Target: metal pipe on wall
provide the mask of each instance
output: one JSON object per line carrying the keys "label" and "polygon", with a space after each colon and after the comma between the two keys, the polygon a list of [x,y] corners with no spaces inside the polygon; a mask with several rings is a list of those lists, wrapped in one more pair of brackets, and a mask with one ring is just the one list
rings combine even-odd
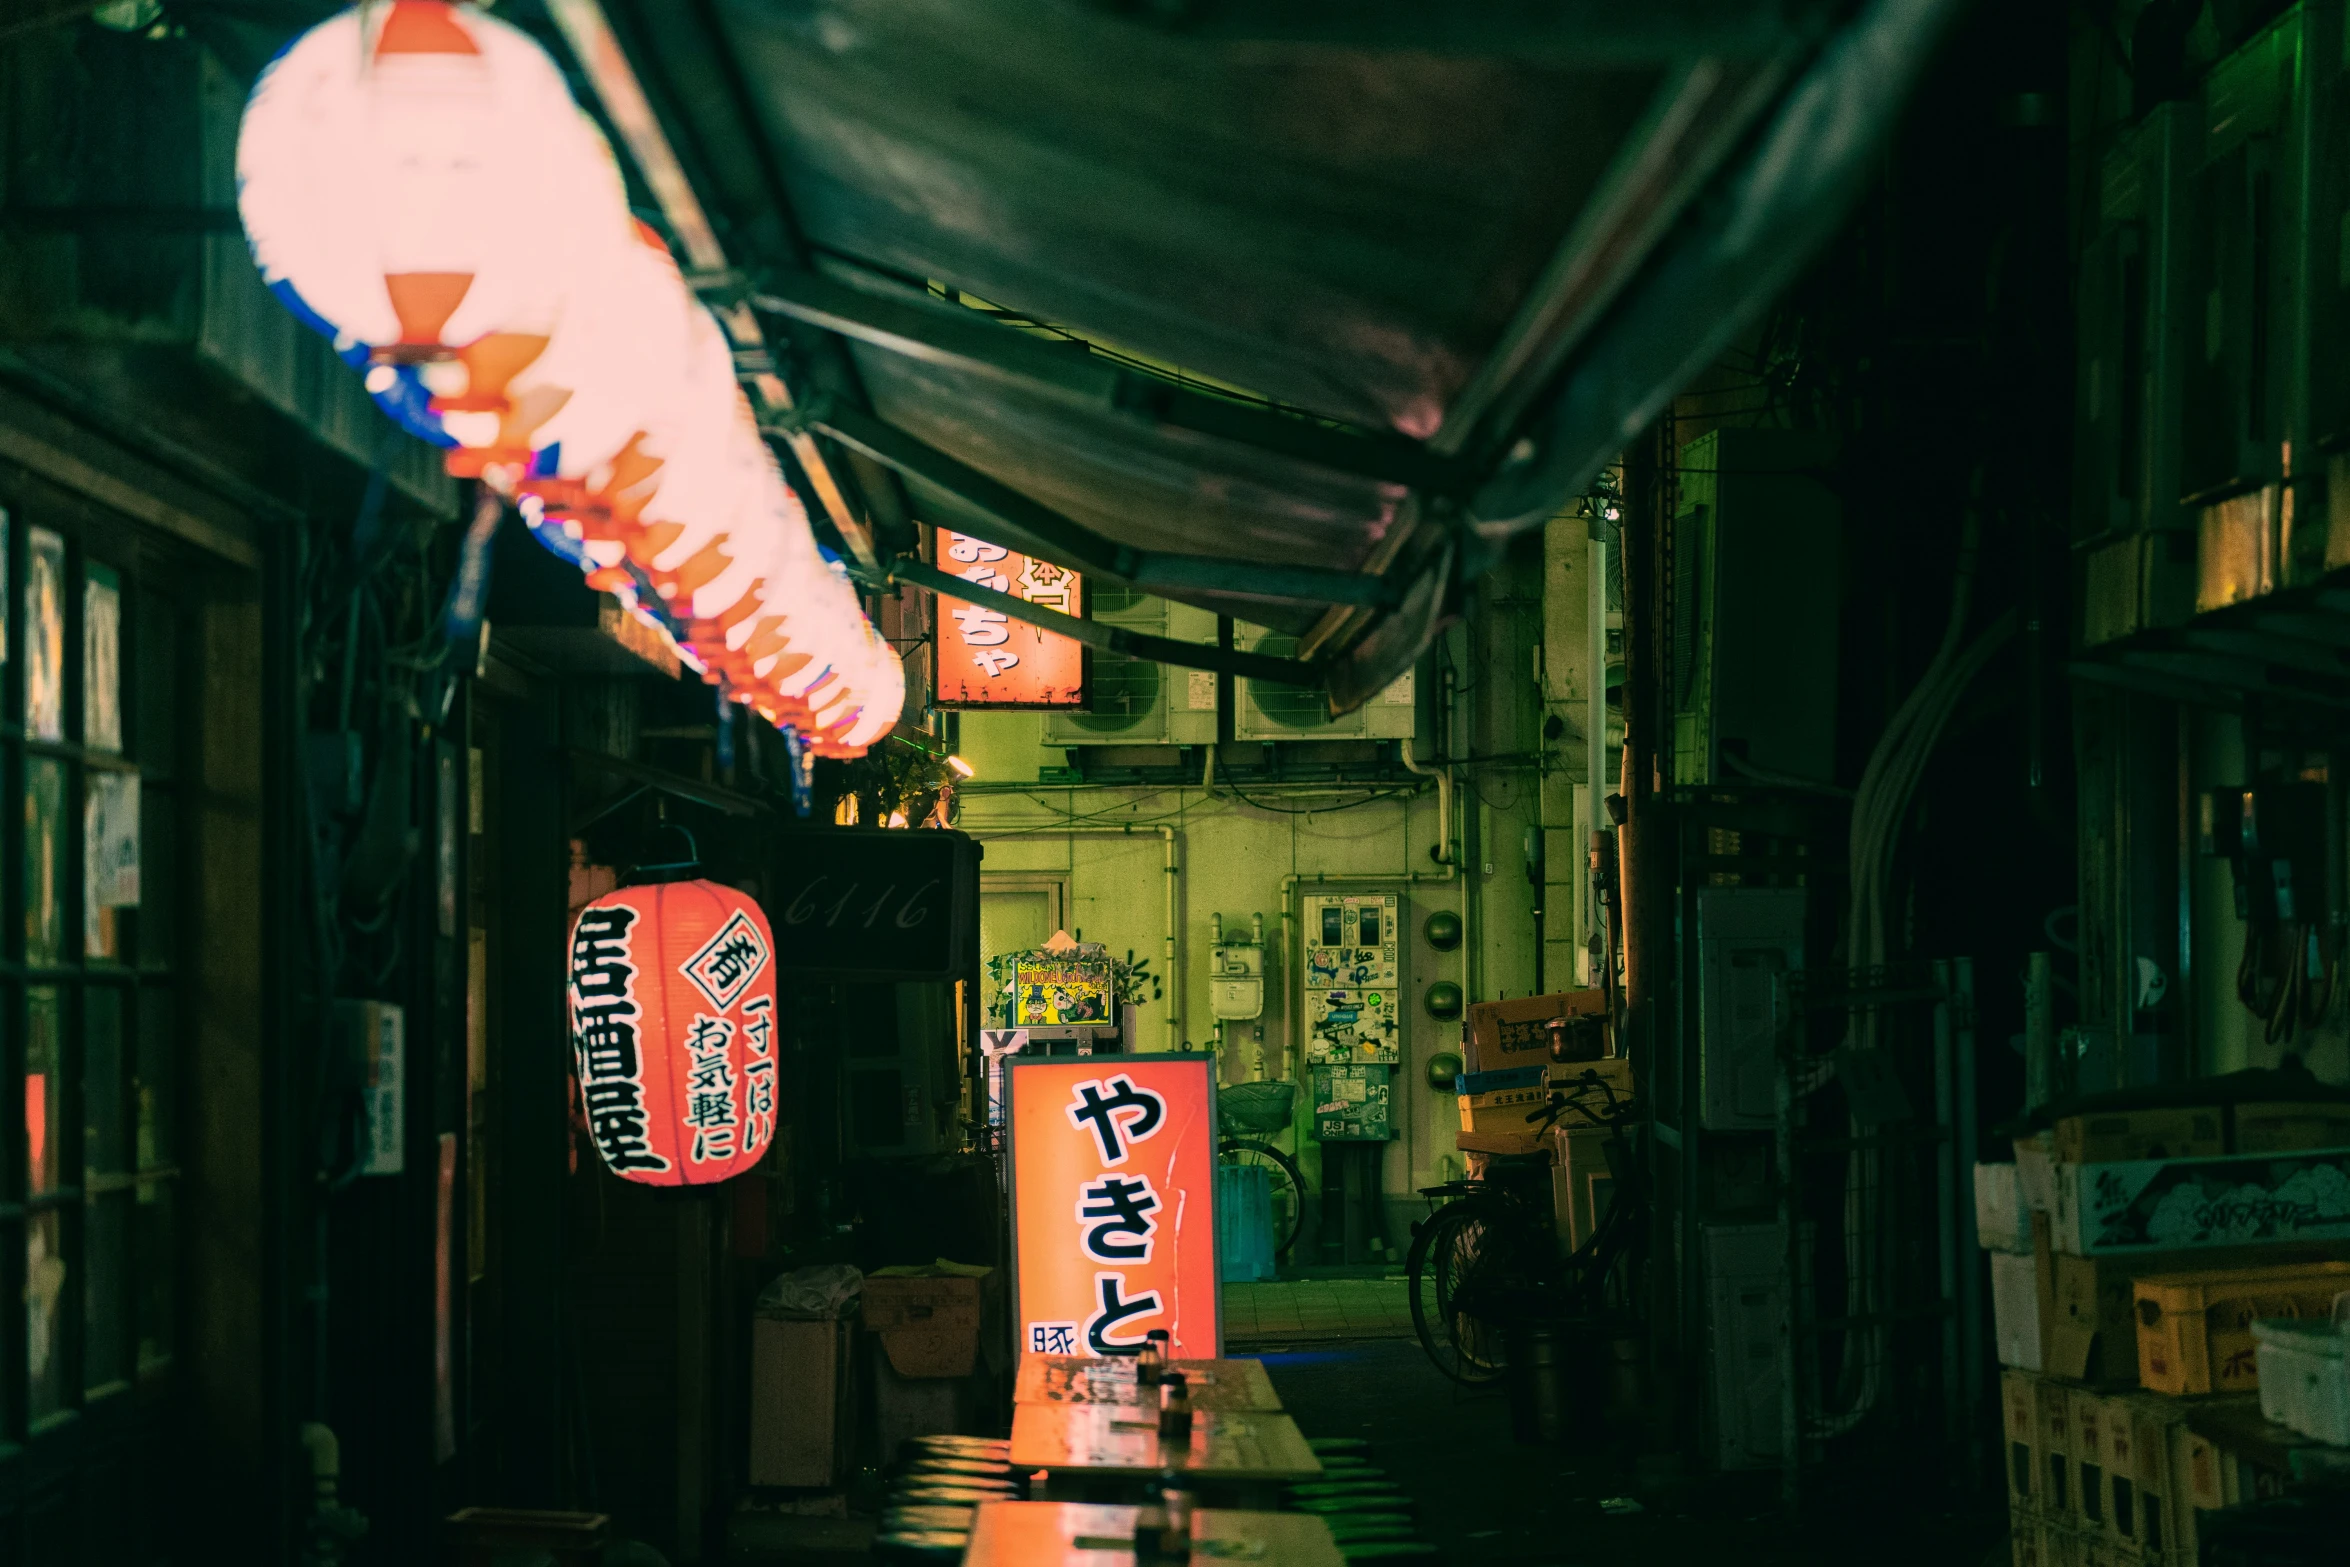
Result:
{"label": "metal pipe on wall", "polygon": [[[1604,797],[1607,792],[1608,715],[1606,689],[1608,547],[1604,535],[1591,538],[1587,555],[1589,575],[1587,644],[1586,805],[1579,841],[1586,853],[1605,825]],[[1587,944],[1599,931],[1603,915],[1593,875],[1581,875],[1582,934]],[[1588,982],[1603,986],[1605,977],[1596,972],[1596,963]],[[1599,948],[1603,958],[1606,948],[1603,939]]]}
{"label": "metal pipe on wall", "polygon": [[1178,881],[1180,873],[1177,845],[1180,830],[1172,826],[1071,827],[1052,823],[1020,827],[965,826],[966,835],[978,840],[1047,837],[1132,837],[1154,833],[1162,838],[1164,851],[1165,927],[1163,940],[1164,990],[1169,998],[1166,1049],[1179,1051],[1184,1045],[1183,1024],[1186,980],[1178,905]]}

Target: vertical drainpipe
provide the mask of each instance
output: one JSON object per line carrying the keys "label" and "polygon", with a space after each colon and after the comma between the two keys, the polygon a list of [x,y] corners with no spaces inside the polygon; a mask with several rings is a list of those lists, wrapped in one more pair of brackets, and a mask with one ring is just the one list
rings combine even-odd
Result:
{"label": "vertical drainpipe", "polygon": [[1166,1021],[1167,1035],[1166,1048],[1170,1051],[1180,1050],[1184,1043],[1184,1013],[1187,999],[1184,987],[1187,980],[1178,963],[1178,866],[1174,828],[1162,825],[1158,830],[1163,838],[1165,915],[1164,960],[1167,992],[1170,1000]]}
{"label": "vertical drainpipe", "polygon": [[[1603,801],[1608,790],[1606,763],[1608,743],[1608,716],[1606,689],[1608,547],[1602,522],[1596,524],[1588,552],[1589,570],[1587,649],[1586,788],[1586,816],[1582,824],[1582,847],[1586,861],[1605,820]],[[1587,872],[1580,876],[1581,933],[1587,948],[1603,917],[1593,876]],[[1605,978],[1594,970],[1592,983],[1605,985]]]}

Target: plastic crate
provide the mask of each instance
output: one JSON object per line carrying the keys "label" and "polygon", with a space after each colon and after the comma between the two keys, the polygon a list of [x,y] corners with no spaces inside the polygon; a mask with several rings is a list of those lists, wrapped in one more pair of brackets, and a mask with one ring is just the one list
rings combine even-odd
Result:
{"label": "plastic crate", "polygon": [[2336,1446],[2350,1446],[2350,1325],[2326,1321],[2264,1320],[2253,1322],[2262,1415],[2305,1436]]}
{"label": "plastic crate", "polygon": [[1222,1163],[1216,1169],[1217,1228],[1220,1282],[1246,1282],[1274,1279],[1277,1275],[1274,1254],[1270,1172],[1261,1165],[1249,1163]]}

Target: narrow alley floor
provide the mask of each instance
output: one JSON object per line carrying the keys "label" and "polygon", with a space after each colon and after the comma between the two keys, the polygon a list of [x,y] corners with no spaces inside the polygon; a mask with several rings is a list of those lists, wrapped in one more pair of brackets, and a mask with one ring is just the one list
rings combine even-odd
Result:
{"label": "narrow alley floor", "polygon": [[[1883,1518],[1790,1527],[1776,1510],[1775,1475],[1703,1476],[1694,1483],[1636,1473],[1632,1451],[1604,1437],[1581,1450],[1515,1443],[1503,1394],[1458,1387],[1435,1370],[1414,1340],[1341,1343],[1260,1354],[1288,1411],[1310,1436],[1357,1436],[1371,1444],[1365,1455],[1416,1500],[1421,1537],[1440,1547],[1450,1567],[1648,1567],[1732,1563],[1739,1567],[1794,1567],[1798,1564],[1899,1561],[1917,1567],[2001,1567],[2009,1560],[2002,1515],[1987,1511],[1979,1520],[1915,1509],[1915,1497],[1887,1499],[1889,1507],[1909,1507]],[[1933,1477],[1922,1477],[1918,1492],[1938,1493]]]}
{"label": "narrow alley floor", "polygon": [[1406,1280],[1401,1277],[1302,1277],[1276,1281],[1227,1283],[1222,1286],[1224,1340],[1231,1355],[1249,1355],[1293,1344],[1342,1340],[1349,1342],[1413,1337]]}
{"label": "narrow alley floor", "polygon": [[[1273,1297],[1274,1313],[1297,1307],[1298,1325],[1233,1352],[1261,1358],[1287,1411],[1309,1437],[1358,1438],[1369,1445],[1362,1455],[1414,1499],[1419,1537],[1438,1547],[1448,1567],[1803,1567],[1900,1561],[1907,1567],[2007,1567],[2004,1513],[1995,1505],[1967,1515],[1948,1511],[1940,1476],[1920,1474],[1914,1486],[1879,1488],[1867,1513],[1827,1506],[1800,1526],[1790,1526],[1778,1511],[1775,1472],[1682,1477],[1674,1466],[1639,1461],[1638,1442],[1597,1430],[1578,1446],[1531,1446],[1513,1440],[1507,1398],[1498,1390],[1460,1388],[1439,1373],[1410,1336],[1346,1338],[1326,1328],[1317,1342],[1302,1342],[1305,1316],[1344,1318],[1346,1313],[1313,1289],[1299,1302]],[[871,1516],[790,1517],[761,1506],[737,1515],[730,1531],[729,1567],[849,1567],[870,1560]],[[1354,1307],[1366,1320],[1377,1317],[1382,1295],[1373,1288]]]}

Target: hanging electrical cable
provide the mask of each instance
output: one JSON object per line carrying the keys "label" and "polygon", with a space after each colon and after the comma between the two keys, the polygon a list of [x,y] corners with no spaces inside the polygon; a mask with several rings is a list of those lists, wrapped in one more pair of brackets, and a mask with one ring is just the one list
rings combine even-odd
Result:
{"label": "hanging electrical cable", "polygon": [[[1895,862],[1900,833],[1924,770],[1958,701],[1987,662],[2015,633],[2019,619],[2012,609],[1969,641],[1965,639],[1980,546],[1980,517],[1972,501],[1964,521],[1946,630],[1933,658],[1878,740],[1855,793],[1848,849],[1850,904],[1846,933],[1846,962],[1857,983],[1886,964],[1895,947],[1892,919]],[[1824,1438],[1850,1431],[1875,1408],[1883,1391],[1888,1345],[1884,1327],[1874,1323],[1886,1256],[1881,1160],[1866,1138],[1867,1128],[1853,1118],[1844,1197],[1846,1316],[1857,1325],[1847,1330],[1837,1390],[1842,1408],[1813,1422],[1811,1435]],[[1842,1049],[1863,1053],[1883,1048],[1880,1014],[1865,1007],[1851,1014]],[[1834,1079],[1833,1060],[1822,1059],[1799,1086],[1808,1095]]]}

